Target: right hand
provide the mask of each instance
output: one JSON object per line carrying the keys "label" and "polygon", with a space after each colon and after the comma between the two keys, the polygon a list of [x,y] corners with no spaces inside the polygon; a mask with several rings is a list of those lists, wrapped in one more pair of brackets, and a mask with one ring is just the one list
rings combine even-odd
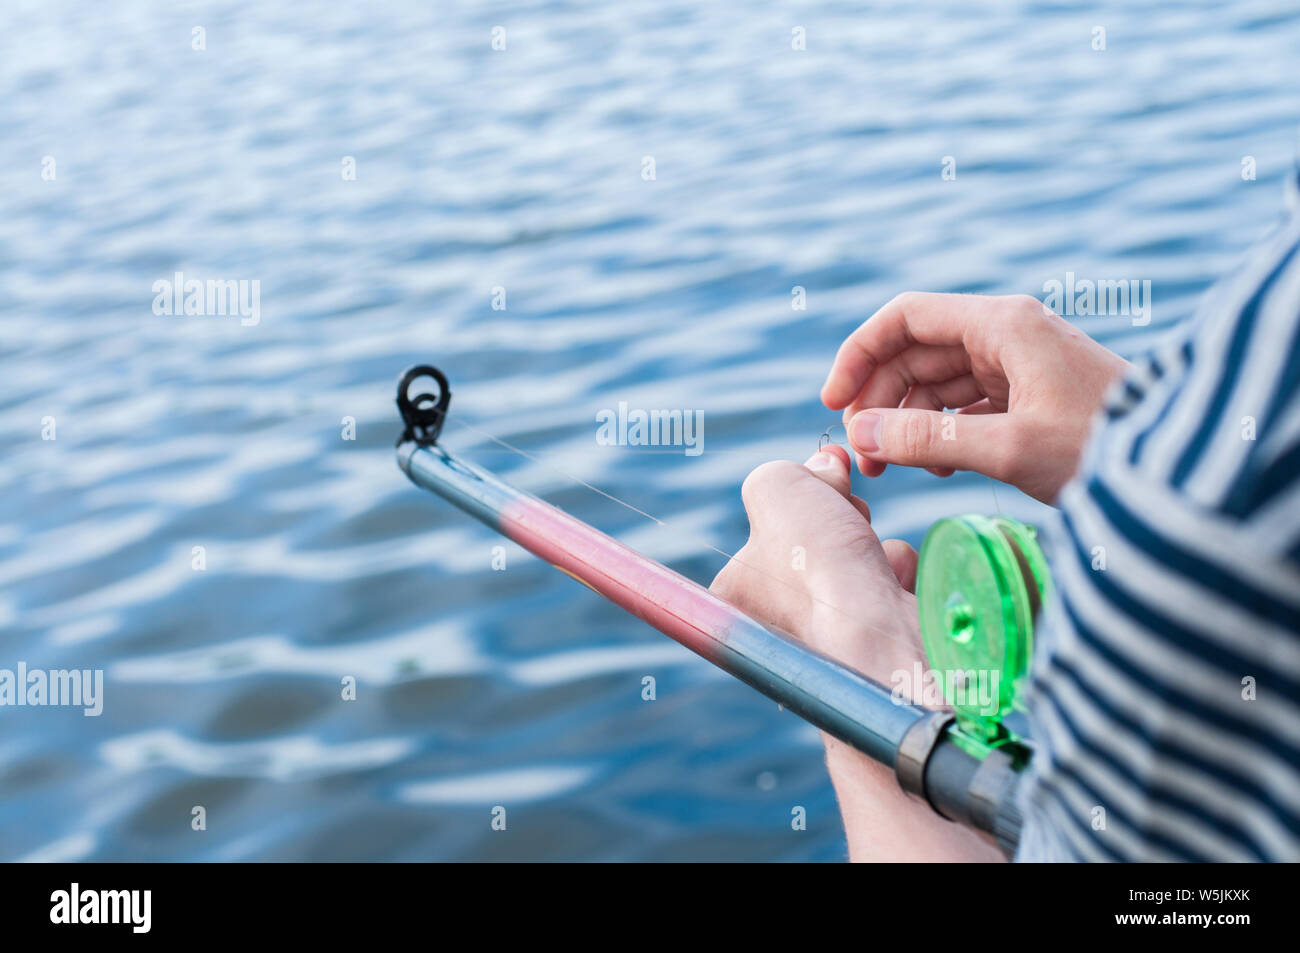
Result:
{"label": "right hand", "polygon": [[[1129,365],[1028,295],[1000,297],[909,292],[896,297],[855,330],[840,347],[821,394],[827,408],[844,411],[844,421],[862,473],[878,476],[888,463],[924,467],[944,477],[957,469],[978,471],[1014,486],[1049,504],[1075,472],[1093,417],[1110,386]],[[957,409],[958,416],[942,414],[945,408]]]}

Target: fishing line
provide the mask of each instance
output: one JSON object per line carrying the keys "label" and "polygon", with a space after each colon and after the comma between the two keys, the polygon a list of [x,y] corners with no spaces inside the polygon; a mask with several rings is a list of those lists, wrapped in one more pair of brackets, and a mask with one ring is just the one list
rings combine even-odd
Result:
{"label": "fishing line", "polygon": [[[780,583],[795,593],[813,602],[821,605],[845,617],[858,627],[867,629],[874,635],[882,636],[919,654],[921,650],[920,641],[904,638],[864,622],[857,614],[851,613],[806,592],[785,579],[742,560],[686,530],[673,525],[606,491],[542,459],[537,456],[458,418],[454,418],[454,422],[486,439],[602,496],[663,527],[685,536],[705,548],[752,571]],[[823,435],[829,437],[829,430]]]}

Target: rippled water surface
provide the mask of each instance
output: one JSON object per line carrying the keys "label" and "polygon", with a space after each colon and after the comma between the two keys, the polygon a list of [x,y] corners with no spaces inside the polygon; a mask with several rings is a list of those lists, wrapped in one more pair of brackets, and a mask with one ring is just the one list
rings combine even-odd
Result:
{"label": "rippled water surface", "polygon": [[[0,667],[103,668],[107,685],[102,717],[66,709],[0,708],[0,859],[841,859],[844,841],[815,731],[509,544],[505,572],[492,570],[493,534],[408,483],[393,463],[395,377],[407,364],[433,359],[454,379],[454,417],[533,453],[532,462],[451,424],[447,444],[702,582],[747,535],[737,489],[747,471],[771,458],[805,459],[834,417],[817,404],[817,387],[842,336],[901,289],[1037,293],[1064,274],[1153,281],[1153,322],[1081,318],[1084,329],[1128,353],[1188,314],[1198,293],[1274,220],[1300,117],[1300,14],[1291,0],[1208,3],[563,3],[85,3],[6,0],[0,21]],[[1038,513],[1028,502],[983,480],[893,470],[862,487],[882,532],[916,541],[933,518],[964,510]],[[619,403],[702,410],[706,452],[696,457],[597,445],[595,414]],[[260,281],[260,319],[155,315],[153,283],[180,271],[188,278]],[[583,479],[665,521],[658,526],[580,486]],[[507,832],[489,829],[492,806],[508,808]],[[807,809],[808,830],[791,831],[791,807]],[[357,678],[356,701],[340,699],[342,676]],[[193,806],[207,809],[207,831],[190,830]],[[641,700],[643,676],[657,678],[657,701]],[[807,310],[792,310],[792,287],[806,288]],[[807,50],[791,50],[793,28],[805,28]]]}

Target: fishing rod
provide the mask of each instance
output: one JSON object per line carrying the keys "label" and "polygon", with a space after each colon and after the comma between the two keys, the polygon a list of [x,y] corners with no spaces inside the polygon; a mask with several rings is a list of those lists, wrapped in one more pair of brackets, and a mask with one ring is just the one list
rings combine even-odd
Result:
{"label": "fishing rod", "polygon": [[[409,369],[399,381],[397,402],[405,427],[397,443],[397,464],[415,484],[434,493],[794,713],[894,771],[902,789],[928,803],[939,815],[977,830],[998,844],[1009,857],[1015,851],[1021,823],[1016,797],[1019,777],[1033,750],[1026,739],[1009,728],[1004,719],[1017,705],[1017,692],[1028,666],[1034,618],[1049,586],[1045,562],[1030,529],[1008,518],[960,517],[939,521],[926,537],[918,563],[917,592],[923,639],[931,665],[949,676],[939,681],[951,711],[898,701],[891,690],[744,613],[709,590],[460,457],[438,443],[451,398],[449,383],[440,370],[423,364]],[[427,377],[437,384],[437,393],[408,394],[413,383]]]}

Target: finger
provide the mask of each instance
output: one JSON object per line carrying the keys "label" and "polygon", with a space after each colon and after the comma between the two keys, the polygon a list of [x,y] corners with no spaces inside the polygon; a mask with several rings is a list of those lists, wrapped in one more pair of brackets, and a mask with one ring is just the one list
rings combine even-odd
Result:
{"label": "finger", "polygon": [[957,409],[957,413],[970,415],[985,414],[1000,412],[994,407],[989,399],[986,398]]}
{"label": "finger", "polygon": [[947,380],[915,384],[899,406],[925,410],[942,411],[948,408],[962,408],[985,398],[974,376],[970,373]]}
{"label": "finger", "polygon": [[880,476],[886,470],[886,465],[872,460],[860,454],[854,455],[859,471],[864,475],[872,478]]}
{"label": "finger", "polygon": [[[860,473],[870,478],[879,477],[885,470],[887,466],[883,463],[874,461],[858,453],[852,453],[852,458]],[[852,414],[846,409],[843,419],[843,426],[847,429],[852,418]]]}
{"label": "finger", "polygon": [[901,586],[909,592],[914,592],[917,566],[919,559],[916,550],[904,541],[896,539],[890,539],[882,541],[882,546],[893,570]]}
{"label": "finger", "polygon": [[756,530],[771,526],[798,525],[803,514],[839,505],[835,497],[846,498],[848,477],[847,451],[837,447],[832,458],[842,471],[845,490],[833,485],[834,475],[827,479],[805,467],[788,460],[766,462],[752,471],[741,484],[741,497],[751,525],[751,539]]}
{"label": "finger", "polygon": [[[946,381],[928,384],[918,384],[914,386],[902,403],[901,407],[925,410],[940,411],[950,407],[957,408],[965,406],[981,399],[982,393],[973,375],[968,374]],[[928,471],[934,475],[943,478],[951,477],[955,471],[950,467],[926,467]]]}
{"label": "finger", "polygon": [[830,409],[843,409],[858,395],[875,370],[913,344],[961,346],[971,352],[967,337],[971,329],[999,321],[1010,310],[1028,310],[1028,301],[1014,298],[930,293],[908,293],[897,296],[851,333],[839,349],[820,396]]}
{"label": "finger", "polygon": [[859,392],[844,411],[850,417],[859,410],[875,406],[895,407],[903,400],[911,388],[920,383],[945,381],[971,373],[970,357],[961,346],[914,345],[907,348],[872,372]]}
{"label": "finger", "polygon": [[[850,486],[850,463],[848,451],[835,444],[828,444],[805,463],[805,467],[849,499],[869,523],[871,518],[869,506],[863,499],[851,495]],[[835,456],[833,461],[818,459],[829,454]],[[882,473],[885,467],[881,464],[871,464]],[[867,458],[855,456],[860,463]]]}
{"label": "finger", "polygon": [[850,464],[848,452],[838,445],[828,444],[805,462],[804,466],[816,476],[834,488],[846,498],[850,495]]}
{"label": "finger", "polygon": [[873,460],[919,467],[938,467],[977,471],[1007,482],[1013,482],[1013,470],[1026,452],[1028,441],[1023,423],[1015,416],[1007,414],[981,414],[959,415],[912,409],[877,409],[862,412],[852,420],[848,429],[850,442],[856,452]]}

